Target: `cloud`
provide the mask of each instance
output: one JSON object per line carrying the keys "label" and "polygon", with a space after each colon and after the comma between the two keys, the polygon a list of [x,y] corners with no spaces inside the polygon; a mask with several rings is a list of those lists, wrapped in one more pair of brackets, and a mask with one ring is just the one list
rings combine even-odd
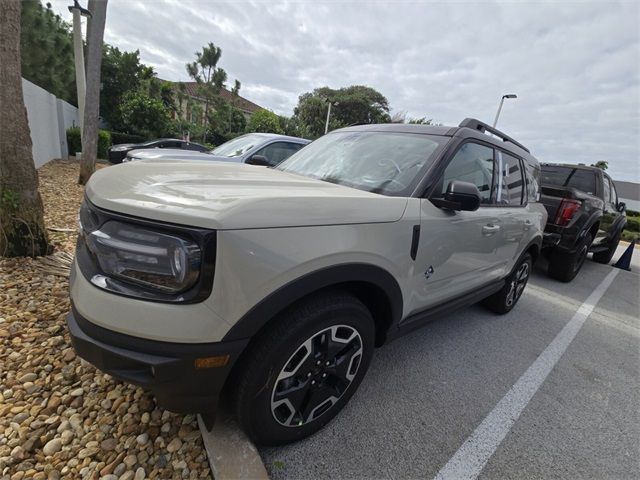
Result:
{"label": "cloud", "polygon": [[[187,80],[184,64],[193,60],[194,52],[210,41],[222,48],[221,66],[228,71],[230,82],[237,77],[242,83],[241,95],[280,114],[290,115],[300,94],[325,85],[335,88],[357,83],[372,86],[387,96],[394,111],[407,112],[408,116],[433,118],[442,123],[454,125],[469,115],[491,123],[501,94],[518,93],[518,99],[506,101],[498,126],[528,146],[541,161],[593,163],[606,158],[614,178],[640,181],[640,30],[638,26],[640,4],[633,2],[519,2],[501,3],[373,1],[365,2],[213,2],[178,0],[164,2],[109,0],[105,41],[127,50],[140,49],[142,61],[154,66],[160,78]],[[66,1],[55,0],[52,7],[70,21]]]}

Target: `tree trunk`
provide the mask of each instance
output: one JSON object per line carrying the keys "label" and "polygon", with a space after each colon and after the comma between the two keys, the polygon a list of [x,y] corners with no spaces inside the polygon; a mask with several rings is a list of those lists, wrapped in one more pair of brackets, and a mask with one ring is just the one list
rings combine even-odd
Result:
{"label": "tree trunk", "polygon": [[80,162],[79,184],[85,185],[95,170],[97,154],[100,89],[100,77],[103,43],[103,38],[106,16],[107,0],[88,0],[88,10],[92,13],[92,17],[88,20],[87,33],[87,51],[86,94],[82,143],[82,156]]}
{"label": "tree trunk", "polygon": [[46,255],[52,251],[44,225],[42,200],[38,191],[38,178],[32,155],[32,146],[26,110],[23,98],[21,71],[20,40],[21,3],[17,0],[0,0],[0,203],[0,255],[9,257]]}

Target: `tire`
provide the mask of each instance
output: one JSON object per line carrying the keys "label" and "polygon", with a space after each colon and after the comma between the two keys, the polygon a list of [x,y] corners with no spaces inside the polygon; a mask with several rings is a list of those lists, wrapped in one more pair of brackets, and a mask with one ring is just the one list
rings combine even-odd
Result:
{"label": "tire", "polygon": [[329,422],[345,405],[358,387],[368,368],[374,348],[375,328],[370,312],[358,299],[344,292],[336,291],[318,295],[288,310],[269,328],[257,337],[239,366],[237,386],[232,399],[239,425],[257,445],[281,445],[302,439],[316,432]]}
{"label": "tire", "polygon": [[609,264],[613,257],[619,244],[621,236],[621,231],[618,231],[612,240],[610,244],[608,249],[600,252],[595,252],[592,257],[594,261],[603,264]]}
{"label": "tire", "polygon": [[548,276],[557,280],[564,282],[569,282],[574,279],[582,267],[587,256],[589,248],[592,242],[592,238],[591,234],[587,233],[578,244],[573,254],[569,254],[560,250],[553,250],[550,256],[547,271]]}
{"label": "tire", "polygon": [[532,268],[532,257],[529,253],[525,253],[521,258],[517,265],[509,276],[505,281],[505,285],[502,289],[483,301],[483,304],[492,311],[499,314],[505,314],[511,311],[517,303],[523,292],[529,279]]}

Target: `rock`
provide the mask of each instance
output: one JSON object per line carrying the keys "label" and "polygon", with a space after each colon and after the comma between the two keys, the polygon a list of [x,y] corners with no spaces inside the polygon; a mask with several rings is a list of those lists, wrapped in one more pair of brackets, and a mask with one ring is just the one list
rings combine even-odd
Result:
{"label": "rock", "polygon": [[35,381],[38,377],[37,374],[33,373],[27,373],[23,375],[17,380],[21,383],[31,382]]}
{"label": "rock", "polygon": [[135,465],[137,461],[137,457],[134,455],[129,455],[125,457],[123,461],[127,468],[131,468]]}
{"label": "rock", "polygon": [[82,388],[78,388],[71,391],[70,394],[73,397],[79,397],[83,395],[84,393],[84,389]]}
{"label": "rock", "polygon": [[150,415],[148,412],[144,412],[141,417],[140,421],[144,424],[148,424],[150,421]]}
{"label": "rock", "polygon": [[109,438],[104,440],[103,440],[100,445],[100,446],[102,450],[107,452],[115,450],[115,449],[118,444],[118,440],[115,438]]}
{"label": "rock", "polygon": [[172,465],[174,469],[179,470],[183,470],[183,469],[187,468],[187,464],[185,460],[179,460],[181,461],[176,461],[172,462]]}
{"label": "rock", "polygon": [[129,470],[130,471],[127,471],[122,475],[119,477],[119,480],[133,480],[135,475],[133,471]]}
{"label": "rock", "polygon": [[12,449],[11,451],[11,457],[15,460],[19,461],[23,460],[26,456],[26,452],[24,450],[22,446],[19,445]]}
{"label": "rock", "polygon": [[63,355],[62,359],[66,362],[69,362],[73,360],[76,356],[74,351],[72,350],[74,349],[67,349]]}
{"label": "rock", "polygon": [[178,438],[174,438],[167,446],[166,448],[169,453],[172,453],[180,449],[182,445],[182,441]]}
{"label": "rock", "polygon": [[98,453],[99,449],[94,447],[95,448],[85,448],[80,450],[77,457],[81,460],[92,457],[97,453]]}
{"label": "rock", "polygon": [[114,474],[109,474],[105,475],[104,474],[101,478],[100,476],[100,480],[118,480],[118,476]]}
{"label": "rock", "polygon": [[140,446],[147,444],[149,440],[149,437],[147,433],[144,433],[139,435],[136,437],[136,441]]}
{"label": "rock", "polygon": [[70,430],[71,428],[70,422],[67,420],[65,420],[61,422],[62,423],[58,426],[57,431],[59,433],[61,433],[67,430]]}
{"label": "rock", "polygon": [[63,431],[60,438],[61,438],[62,445],[68,445],[73,440],[74,436],[74,432],[70,430],[67,430]]}
{"label": "rock", "polygon": [[141,467],[139,467],[136,471],[135,473],[134,480],[144,480],[146,476],[146,474],[145,470]]}
{"label": "rock", "polygon": [[113,473],[119,477],[121,475],[125,472],[127,467],[126,466],[124,463],[121,463],[117,465],[114,470]]}
{"label": "rock", "polygon": [[43,448],[43,453],[47,456],[53,455],[54,454],[61,450],[62,446],[62,443],[60,438],[55,438],[47,442]]}
{"label": "rock", "polygon": [[23,387],[27,394],[31,394],[32,393],[38,389],[38,386],[36,385],[32,382],[25,382],[23,385]]}

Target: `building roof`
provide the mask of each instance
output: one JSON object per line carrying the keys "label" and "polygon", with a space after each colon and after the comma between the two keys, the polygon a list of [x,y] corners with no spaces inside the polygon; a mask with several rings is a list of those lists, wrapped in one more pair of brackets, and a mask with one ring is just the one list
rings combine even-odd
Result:
{"label": "building roof", "polygon": [[[235,106],[240,109],[249,113],[253,113],[264,108],[239,95],[235,101]],[[182,83],[185,87],[185,92],[188,96],[196,98],[202,98],[199,91],[199,84],[196,82],[173,82],[167,81],[168,83],[175,84]],[[228,102],[232,102],[233,98],[233,94],[225,88],[220,89],[220,96]]]}
{"label": "building roof", "polygon": [[631,182],[623,181],[614,181],[618,195],[621,198],[628,200],[640,201],[640,184]]}

